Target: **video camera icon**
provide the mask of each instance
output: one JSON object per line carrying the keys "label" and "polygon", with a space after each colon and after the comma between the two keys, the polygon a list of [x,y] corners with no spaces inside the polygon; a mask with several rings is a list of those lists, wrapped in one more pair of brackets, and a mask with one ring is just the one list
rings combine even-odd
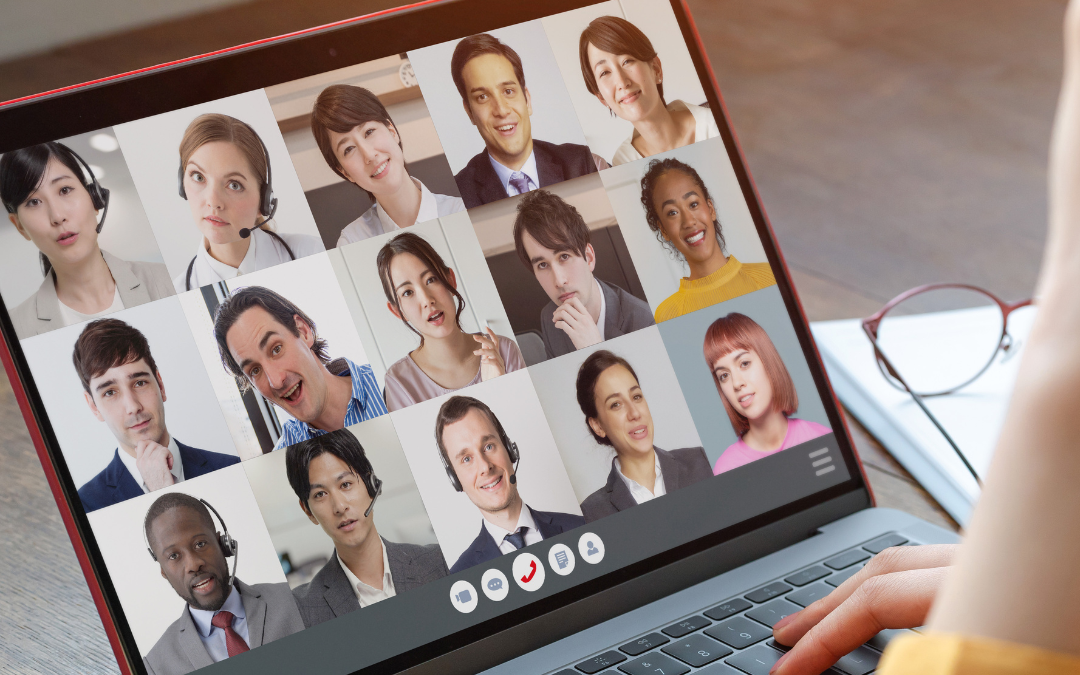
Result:
{"label": "video camera icon", "polygon": [[460,580],[453,584],[450,591],[451,600],[454,608],[463,613],[470,613],[476,608],[478,600],[475,588],[468,581]]}

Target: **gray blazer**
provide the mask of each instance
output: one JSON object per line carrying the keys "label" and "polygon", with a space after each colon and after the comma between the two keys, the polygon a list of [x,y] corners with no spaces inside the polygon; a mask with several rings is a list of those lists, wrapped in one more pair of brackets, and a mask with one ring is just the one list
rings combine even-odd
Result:
{"label": "gray blazer", "polygon": [[[667,451],[653,447],[658,457],[666,494],[713,476],[711,465],[702,447],[697,447]],[[625,483],[619,475],[613,459],[611,468],[605,486],[588,496],[581,504],[582,513],[588,523],[637,505]]]}
{"label": "gray blazer", "polygon": [[[355,593],[339,562],[336,553],[331,558],[308,584],[301,585],[292,590],[305,625],[310,627],[354,611],[361,609]],[[439,545],[418,545],[394,543],[383,539],[396,595],[449,575],[448,570]]]}
{"label": "gray blazer", "polygon": [[[604,294],[606,309],[604,331],[605,340],[611,339],[655,324],[652,310],[647,303],[615,285],[597,279]],[[548,360],[577,350],[569,337],[564,331],[555,327],[552,318],[557,306],[555,302],[549,302],[541,312],[541,332]]]}
{"label": "gray blazer", "polygon": [[[102,250],[102,256],[110,270],[125,308],[129,308],[176,294],[165,264],[160,263],[123,261]],[[38,290],[26,300],[9,312],[19,340],[63,327],[58,298],[53,278],[50,273],[44,279]]]}
{"label": "gray blazer", "polygon": [[[246,616],[249,638],[249,647],[253,649],[267,643],[303,630],[304,625],[287,583],[273,583],[248,585],[235,578],[234,582],[240,593]],[[150,675],[182,675],[213,664],[212,660],[201,640],[195,624],[186,606],[180,618],[170,625],[144,659],[144,666]]]}

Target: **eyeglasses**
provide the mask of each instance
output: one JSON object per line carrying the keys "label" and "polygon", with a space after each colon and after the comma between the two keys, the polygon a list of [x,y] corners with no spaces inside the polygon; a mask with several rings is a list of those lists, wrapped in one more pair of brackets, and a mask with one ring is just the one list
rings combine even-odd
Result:
{"label": "eyeglasses", "polygon": [[1009,360],[1020,348],[1008,331],[1008,318],[1016,310],[1033,305],[1033,298],[1008,304],[986,290],[966,284],[930,284],[911,289],[890,300],[880,311],[862,321],[862,327],[873,345],[877,364],[886,380],[897,389],[907,392],[945,438],[980,486],[982,479],[937,418],[931,412],[922,399],[951,394],[969,385],[988,370],[999,353],[1004,354],[1002,361]]}

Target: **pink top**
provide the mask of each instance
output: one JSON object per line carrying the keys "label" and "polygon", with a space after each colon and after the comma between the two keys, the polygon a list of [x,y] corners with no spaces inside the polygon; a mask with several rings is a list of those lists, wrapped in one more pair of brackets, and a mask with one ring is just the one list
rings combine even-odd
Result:
{"label": "pink top", "polygon": [[[385,400],[388,410],[392,412],[454,391],[443,387],[430,378],[415,362],[409,354],[390,366],[385,376]],[[515,342],[507,338],[497,335],[499,352],[504,361],[506,373],[525,368],[525,363]],[[476,375],[466,386],[477,384],[482,380],[479,368]]]}
{"label": "pink top", "polygon": [[741,439],[732,444],[724,451],[715,464],[712,472],[716,475],[728,471],[826,434],[831,433],[831,429],[811,421],[794,418],[788,418],[788,430],[783,442],[778,449],[768,452],[761,452],[750,447]]}

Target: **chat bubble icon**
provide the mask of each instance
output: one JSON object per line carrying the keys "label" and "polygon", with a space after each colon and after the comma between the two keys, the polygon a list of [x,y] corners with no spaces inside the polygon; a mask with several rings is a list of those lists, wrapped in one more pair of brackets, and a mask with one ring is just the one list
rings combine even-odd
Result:
{"label": "chat bubble icon", "polygon": [[499,577],[494,577],[489,579],[487,583],[487,587],[490,591],[494,592],[498,591],[503,588],[503,582]]}

